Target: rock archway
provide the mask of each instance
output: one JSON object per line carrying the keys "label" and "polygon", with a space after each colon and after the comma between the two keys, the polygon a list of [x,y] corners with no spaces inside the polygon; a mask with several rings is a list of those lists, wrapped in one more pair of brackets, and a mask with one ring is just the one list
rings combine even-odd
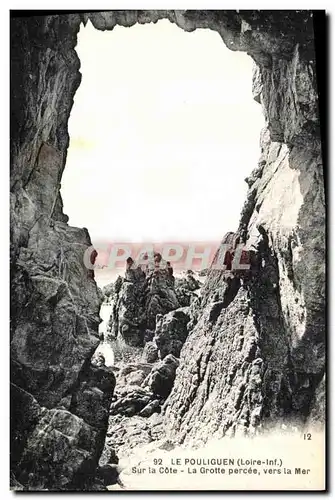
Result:
{"label": "rock archway", "polygon": [[[325,313],[325,207],[314,46],[313,19],[310,12],[210,11],[111,11],[103,13],[38,16],[11,19],[11,276],[12,444],[12,470],[16,480],[26,488],[68,489],[90,487],[106,433],[109,403],[113,392],[114,374],[91,370],[90,359],[98,343],[99,308],[101,300],[93,277],[84,266],[82,255],[91,242],[87,230],[69,227],[62,209],[60,186],[69,141],[67,126],[75,92],[80,83],[80,65],[75,48],[80,23],[89,20],[100,30],[167,19],[187,31],[203,28],[216,29],[229,49],[247,52],[257,63],[253,84],[254,98],[262,104],[269,128],[261,136],[262,154],[259,165],[248,178],[249,194],[242,213],[239,231],[258,251],[259,276],[250,287],[241,288],[233,301],[210,327],[207,318],[213,305],[221,300],[226,287],[220,276],[210,274],[196,324],[183,349],[181,364],[172,394],[166,404],[165,413],[171,429],[180,440],[205,439],[214,432],[243,432],[280,419],[312,418],[322,422],[324,414],[319,404],[323,397]],[[62,452],[55,467],[53,453],[58,447],[62,438]],[[72,464],[65,474],[65,462]]]}

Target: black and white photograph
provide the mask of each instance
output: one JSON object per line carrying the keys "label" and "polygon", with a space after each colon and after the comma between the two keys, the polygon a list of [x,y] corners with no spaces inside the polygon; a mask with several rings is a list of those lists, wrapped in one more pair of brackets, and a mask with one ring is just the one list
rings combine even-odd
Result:
{"label": "black and white photograph", "polygon": [[327,14],[325,10],[154,10],[117,10],[113,10],[9,11],[10,39],[10,472],[7,489],[16,492],[90,492],[287,491],[326,491],[327,329],[327,219],[326,118]]}

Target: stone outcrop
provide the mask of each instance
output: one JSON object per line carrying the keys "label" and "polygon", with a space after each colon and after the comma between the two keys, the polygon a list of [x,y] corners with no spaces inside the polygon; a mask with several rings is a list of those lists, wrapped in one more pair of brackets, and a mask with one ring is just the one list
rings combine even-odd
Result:
{"label": "stone outcrop", "polygon": [[[60,186],[69,141],[67,126],[75,92],[80,83],[79,60],[74,48],[80,23],[90,19],[95,27],[102,30],[167,19],[189,32],[201,27],[216,30],[230,49],[246,51],[257,64],[253,86],[254,97],[262,106],[268,123],[261,140],[262,159],[248,180],[249,190],[238,233],[255,253],[255,273],[250,279],[228,282],[220,272],[208,271],[203,297],[190,301],[192,331],[183,347],[174,385],[165,405],[163,417],[177,439],[184,442],[201,441],[222,433],[251,432],[285,421],[322,420],[322,413],[315,410],[317,403],[324,400],[325,324],[325,206],[312,13],[304,11],[143,11],[135,10],[84,14],[45,15],[11,19],[11,333],[12,381],[16,389],[12,393],[12,483],[23,489],[61,490],[92,487],[105,431],[102,416],[111,396],[112,374],[105,385],[90,366],[90,360],[99,342],[98,331],[101,296],[94,280],[94,272],[84,265],[83,255],[91,243],[87,230],[69,227],[62,209]],[[157,281],[152,284],[145,315],[135,310],[137,323],[132,325],[123,304],[118,321],[124,335],[133,338],[137,332],[154,331],[156,314],[168,312],[173,297],[166,295],[163,303],[156,298]],[[139,441],[133,439],[131,428],[146,443],[158,437],[157,413],[148,417],[133,416],[127,419],[128,432],[117,422],[112,427],[113,440],[131,449]],[[124,301],[137,292],[130,280],[122,292]],[[88,423],[87,408],[96,408]]]}
{"label": "stone outcrop", "polygon": [[117,372],[117,381],[116,388],[110,408],[108,430],[105,445],[100,461],[101,467],[107,463],[111,454],[119,457],[130,453],[133,448],[155,441],[162,432],[157,431],[161,428],[161,421],[154,418],[161,413],[161,409],[168,394],[167,389],[171,390],[175,375],[175,371],[178,361],[173,357],[170,361],[152,364],[142,363],[128,363]]}
{"label": "stone outcrop", "polygon": [[182,346],[188,334],[187,323],[189,322],[188,307],[179,307],[185,303],[189,305],[197,300],[202,283],[195,278],[193,271],[189,270],[180,278],[175,278],[163,268],[144,272],[138,265],[126,270],[125,279],[119,276],[114,284],[109,285],[104,289],[105,299],[112,305],[112,309],[105,338],[105,340],[115,346],[115,339],[120,338],[119,342],[134,347],[144,347],[142,358],[144,362],[154,363],[158,358],[162,359],[169,354],[179,357]]}
{"label": "stone outcrop", "polygon": [[197,319],[183,349],[177,377],[171,394],[164,407],[165,422],[180,440],[186,442],[205,442],[210,435],[220,437],[226,434],[249,434],[284,424],[301,425],[322,420],[321,412],[316,411],[316,401],[324,402],[324,385],[320,383],[324,373],[325,359],[325,207],[321,147],[318,128],[317,94],[312,59],[307,61],[305,49],[297,43],[289,56],[284,59],[273,54],[271,67],[256,67],[253,85],[254,98],[262,104],[269,125],[261,134],[261,157],[258,165],[246,180],[249,188],[238,231],[253,257],[251,276],[227,280],[224,273],[212,269],[208,272],[197,314]]}
{"label": "stone outcrop", "polygon": [[194,275],[194,272],[191,270],[187,270],[181,278],[176,278],[175,283],[176,294],[178,299],[178,301],[181,307],[186,307],[190,305],[193,300],[197,297],[196,291],[197,291],[201,288],[202,284]]}
{"label": "stone outcrop", "polygon": [[122,415],[128,417],[130,417],[140,413],[154,398],[151,392],[137,386],[129,387],[126,386],[121,388],[116,394],[117,400],[113,402],[110,408],[110,415],[115,416]]}
{"label": "stone outcrop", "polygon": [[152,369],[152,365],[148,363],[144,362],[139,362],[135,363],[128,363],[124,366],[120,367],[120,370],[117,375],[117,383],[118,387],[134,385],[140,386]]}
{"label": "stone outcrop", "polygon": [[157,361],[158,359],[158,348],[155,342],[151,341],[150,341],[145,344],[144,350],[143,348],[142,360],[145,362],[149,363],[153,363]]}
{"label": "stone outcrop", "polygon": [[11,388],[11,471],[17,482],[23,485],[23,489],[55,491],[64,490],[80,490],[91,489],[94,481],[99,458],[103,448],[106,430],[102,433],[97,429],[69,411],[55,408],[50,410],[39,405],[33,396],[17,386],[13,384]]}
{"label": "stone outcrop", "polygon": [[107,461],[111,451],[116,454],[120,458],[129,457],[135,448],[151,443],[163,438],[164,432],[159,414],[154,413],[149,417],[136,415],[129,418],[122,416],[111,417],[106,440],[106,445],[100,461],[102,466]]}
{"label": "stone outcrop", "polygon": [[114,340],[120,335],[125,343],[131,346],[138,347],[142,347],[148,339],[148,332],[155,330],[156,324],[156,315],[163,314],[180,307],[174,284],[174,277],[164,267],[150,270],[143,271],[140,266],[134,266],[126,271],[124,278],[119,277],[113,286],[107,289],[108,299],[112,305],[112,311],[108,325],[107,340]]}
{"label": "stone outcrop", "polygon": [[148,376],[144,384],[146,386],[156,395],[164,397],[167,397],[171,391],[174,383],[176,371],[179,365],[179,362],[177,358],[171,354],[169,354],[154,367]]}
{"label": "stone outcrop", "polygon": [[189,309],[187,308],[181,308],[164,315],[159,315],[157,318],[157,322],[154,340],[155,345],[157,346],[159,358],[164,359],[167,355],[171,354],[177,357],[180,356],[181,349],[187,337],[188,333],[187,325],[190,319],[189,313]]}

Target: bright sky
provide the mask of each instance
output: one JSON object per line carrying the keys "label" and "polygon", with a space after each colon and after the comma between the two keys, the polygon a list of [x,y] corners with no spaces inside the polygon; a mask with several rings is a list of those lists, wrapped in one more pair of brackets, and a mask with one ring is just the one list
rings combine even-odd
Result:
{"label": "bright sky", "polygon": [[259,134],[264,122],[261,106],[251,99],[252,59],[244,53],[229,51],[217,32],[201,29],[189,34],[164,19],[156,24],[136,25],[130,28],[117,27],[112,31],[97,31],[89,22],[86,28],[81,28],[76,49],[81,61],[82,82],[76,94],[69,123],[70,143],[67,162],[62,181],[62,193],[65,213],[69,216],[71,225],[88,228],[92,241],[109,241],[220,240],[225,232],[236,229],[247,189],[244,179],[257,164],[259,156]]}

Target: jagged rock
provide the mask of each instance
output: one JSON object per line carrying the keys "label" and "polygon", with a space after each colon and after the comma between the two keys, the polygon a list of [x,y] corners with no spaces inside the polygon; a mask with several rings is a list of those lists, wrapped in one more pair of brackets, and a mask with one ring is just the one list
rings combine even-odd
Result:
{"label": "jagged rock", "polygon": [[145,273],[141,267],[136,267],[134,263],[130,268],[127,268],[125,278],[122,282],[119,280],[118,291],[111,292],[112,311],[109,323],[110,336],[115,338],[120,334],[127,345],[138,347],[143,346],[146,341],[151,340],[151,332],[155,330],[157,314],[164,314],[169,311],[180,307],[174,287],[174,281],[169,273],[166,269],[160,269],[150,270]]}
{"label": "jagged rock", "polygon": [[180,305],[178,301],[174,287],[174,281],[171,280],[171,276],[164,269],[152,273],[149,279],[149,288],[146,303],[146,320],[148,329],[154,330],[156,326],[156,316],[159,314],[164,314],[179,307]]}
{"label": "jagged rock", "polygon": [[92,365],[99,367],[101,366],[105,366],[105,357],[102,352],[95,352],[95,353],[93,356],[91,361]]}
{"label": "jagged rock", "polygon": [[89,488],[94,478],[96,468],[103,444],[103,440],[97,438],[99,431],[86,423],[80,418],[67,411],[59,409],[49,410],[40,406],[32,396],[16,386],[12,384],[11,441],[11,466],[17,481],[28,490],[46,490],[51,491],[85,489]]}
{"label": "jagged rock", "polygon": [[188,308],[181,308],[164,315],[165,316],[159,315],[157,318],[157,323],[154,341],[158,349],[160,359],[164,359],[168,354],[172,354],[177,357],[179,357],[181,349],[188,335],[187,324],[190,319]]}
{"label": "jagged rock", "polygon": [[146,329],[144,335],[144,340],[145,344],[153,340],[155,333],[155,331],[153,330]]}
{"label": "jagged rock", "polygon": [[204,268],[206,269],[202,269],[198,271],[198,275],[202,277],[207,275],[207,274],[209,270],[209,268]]}
{"label": "jagged rock", "polygon": [[200,281],[196,279],[193,271],[191,270],[187,270],[183,275],[181,278],[176,278],[175,283],[175,287],[176,289],[180,288],[184,288],[190,291],[194,291],[199,289],[202,285]]}
{"label": "jagged rock", "polygon": [[106,430],[108,423],[109,406],[111,402],[116,382],[112,369],[103,365],[99,366],[95,366],[91,364],[88,371],[85,375],[85,377],[81,382],[77,391],[73,394],[70,407],[70,411],[82,418],[91,425]]}
{"label": "jagged rock", "polygon": [[[82,420],[68,412],[54,409],[48,411],[38,424],[27,440],[26,447],[21,459],[21,466],[24,471],[19,478],[30,489],[46,488],[50,490],[67,489],[82,489],[89,477],[95,474],[95,470],[92,466],[92,453],[95,449],[96,432]],[[48,470],[48,480],[43,477]],[[67,466],[66,474],[64,467],[65,462]]]}
{"label": "jagged rock", "polygon": [[119,416],[110,416],[108,438],[107,436],[105,447],[100,464],[106,463],[110,450],[114,450],[120,459],[131,456],[134,449],[155,442],[159,447],[160,442],[167,441],[162,439],[165,433],[163,428],[160,414],[154,413],[148,417],[142,417],[138,415],[129,417]]}
{"label": "jagged rock", "polygon": [[197,295],[193,292],[187,289],[182,287],[178,287],[176,290],[176,294],[178,299],[178,301],[181,307],[189,307],[192,302],[192,301],[196,299]]}
{"label": "jagged rock", "polygon": [[[164,407],[163,418],[170,432],[183,436],[186,443],[205,442],[210,436],[221,437],[226,434],[253,432],[253,428],[277,426],[283,421],[288,425],[302,425],[310,411],[317,385],[323,373],[324,359],[323,321],[324,273],[324,241],[323,196],[318,187],[320,173],[317,167],[321,161],[313,145],[307,164],[301,163],[305,153],[298,146],[289,151],[286,146],[269,141],[269,134],[263,134],[264,139],[262,156],[265,162],[250,183],[253,203],[242,213],[240,229],[246,239],[246,246],[253,250],[251,276],[228,282],[224,272],[211,270],[204,285],[197,318],[183,348],[178,372],[173,389]],[[290,186],[289,192],[281,187],[288,182]],[[301,194],[301,185],[305,186],[305,196]],[[308,238],[313,232],[315,238],[313,242]],[[181,411],[184,416],[182,421],[179,416]],[[311,171],[318,172],[313,178]]]}
{"label": "jagged rock", "polygon": [[152,365],[147,362],[137,363],[128,363],[124,366],[120,367],[120,370],[117,376],[117,381],[118,391],[122,390],[123,386],[137,385],[141,385],[141,384],[152,369]]}
{"label": "jagged rock", "polygon": [[97,479],[101,479],[103,486],[107,486],[119,483],[120,482],[119,475],[121,470],[117,465],[113,464],[105,464],[107,465],[100,466],[98,467],[97,472]]}
{"label": "jagged rock", "polygon": [[167,397],[171,391],[174,381],[177,367],[180,365],[178,359],[171,354],[169,354],[160,362],[153,368],[147,379],[144,383],[153,393],[165,397]]}
{"label": "jagged rock", "polygon": [[143,332],[145,321],[145,311],[143,305],[143,297],[145,282],[141,276],[138,282],[135,281],[129,282],[125,280],[119,294],[118,316],[119,332],[126,343],[132,346],[142,346],[144,333]]}
{"label": "jagged rock", "polygon": [[262,76],[259,68],[257,64],[254,63],[253,67],[252,84],[252,92],[253,98],[256,102],[261,103],[261,98],[263,86],[262,80]]}
{"label": "jagged rock", "polygon": [[178,299],[179,304],[183,307],[190,306],[191,302],[198,296],[194,292],[197,290],[199,290],[202,284],[199,280],[196,279],[192,270],[187,270],[181,278],[176,278],[175,283],[176,294]]}
{"label": "jagged rock", "polygon": [[123,389],[123,393],[117,394],[117,400],[111,404],[109,415],[123,415],[129,417],[138,414],[152,399],[152,393],[146,390],[135,386],[131,386]]}
{"label": "jagged rock", "polygon": [[112,350],[114,358],[114,364],[122,368],[126,364],[131,364],[140,362],[143,350],[143,347],[137,346],[139,347],[131,346],[126,343],[122,337],[118,335],[118,338],[108,344]]}
{"label": "jagged rock", "polygon": [[[106,446],[107,450],[111,446],[115,448],[116,452],[121,459],[124,454],[130,455],[132,449],[140,445],[152,442],[154,440],[151,436],[149,419],[145,417],[140,417],[136,415],[129,418],[123,418],[121,421],[117,420],[113,423],[113,415],[110,420],[109,430],[111,437],[108,437],[106,441]],[[123,453],[120,453],[121,449]]]}
{"label": "jagged rock", "polygon": [[10,481],[10,490],[17,491],[24,491],[24,489],[23,485],[19,483],[16,479],[14,474],[12,473],[11,472]]}
{"label": "jagged rock", "polygon": [[11,469],[16,476],[17,474],[16,468],[23,452],[28,438],[40,420],[47,410],[39,405],[33,396],[14,384],[11,384],[11,430]]}
{"label": "jagged rock", "polygon": [[143,352],[142,356],[142,360],[147,363],[153,363],[157,361],[158,359],[158,348],[156,344],[156,343],[151,341],[146,343]]}
{"label": "jagged rock", "polygon": [[104,294],[106,302],[111,305],[111,309],[110,316],[109,320],[107,324],[106,331],[104,336],[104,340],[109,343],[116,340],[119,330],[119,313],[118,315],[119,307],[119,296],[124,280],[120,275],[115,282],[107,285],[103,289]]}
{"label": "jagged rock", "polygon": [[308,426],[315,426],[321,428],[325,424],[326,416],[326,381],[324,375],[321,382],[317,385],[313,399],[311,404],[309,417],[307,422]]}
{"label": "jagged rock", "polygon": [[139,416],[146,417],[152,416],[151,415],[156,412],[159,413],[160,413],[161,409],[161,401],[156,399],[149,403],[140,411]]}

